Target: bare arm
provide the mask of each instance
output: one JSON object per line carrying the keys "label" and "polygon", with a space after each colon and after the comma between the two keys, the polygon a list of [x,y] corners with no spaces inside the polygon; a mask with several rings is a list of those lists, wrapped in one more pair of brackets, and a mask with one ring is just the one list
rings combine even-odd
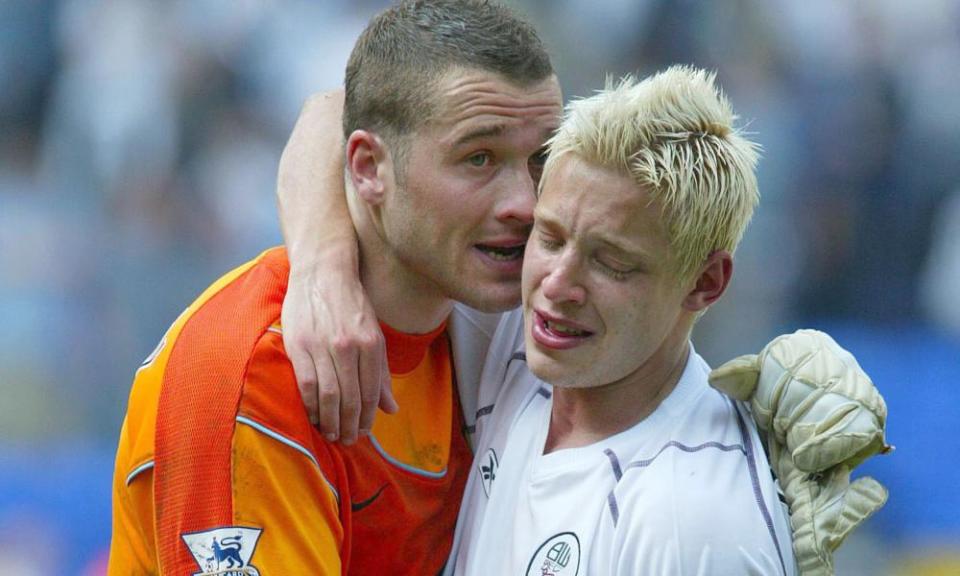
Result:
{"label": "bare arm", "polygon": [[281,227],[286,243],[291,267],[288,288],[282,311],[284,345],[294,368],[299,388],[311,419],[328,439],[340,438],[344,443],[352,443],[358,435],[371,429],[378,404],[385,412],[395,412],[397,408],[392,396],[383,338],[375,314],[359,280],[359,254],[356,237],[345,201],[343,184],[344,158],[341,122],[343,103],[343,90],[313,95],[305,104],[281,157],[278,177],[277,196]]}

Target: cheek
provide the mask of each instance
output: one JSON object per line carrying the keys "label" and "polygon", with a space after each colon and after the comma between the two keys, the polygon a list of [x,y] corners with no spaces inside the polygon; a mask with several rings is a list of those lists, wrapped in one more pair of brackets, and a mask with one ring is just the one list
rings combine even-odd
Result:
{"label": "cheek", "polygon": [[525,256],[523,270],[521,276],[521,298],[522,306],[526,307],[530,299],[531,294],[534,288],[534,282],[527,270],[527,263],[529,256]]}
{"label": "cheek", "polygon": [[630,313],[624,315],[623,320],[625,324],[629,321],[629,327],[625,326],[629,331],[631,328],[638,344],[647,347],[658,348],[663,341],[674,328],[680,311],[679,302],[674,291],[666,290],[652,292],[642,301],[631,307]]}
{"label": "cheek", "polygon": [[649,329],[646,323],[647,318],[641,309],[628,303],[621,306],[613,306],[607,305],[604,321],[606,332],[619,343],[619,348],[630,348],[640,346]]}
{"label": "cheek", "polygon": [[650,295],[647,287],[626,285],[614,290],[594,291],[593,296],[603,310],[603,319],[609,333],[617,339],[618,348],[642,349],[650,338],[656,338],[663,313],[656,305],[657,300]]}
{"label": "cheek", "polygon": [[522,286],[524,301],[529,293],[539,286],[543,279],[548,273],[548,259],[536,245],[534,239],[530,238],[524,253],[522,272]]}

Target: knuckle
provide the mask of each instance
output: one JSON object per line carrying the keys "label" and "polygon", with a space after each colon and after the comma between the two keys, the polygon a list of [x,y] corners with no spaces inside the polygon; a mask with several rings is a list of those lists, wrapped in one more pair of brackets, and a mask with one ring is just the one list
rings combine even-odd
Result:
{"label": "knuckle", "polygon": [[305,390],[301,388],[300,393],[300,397],[307,408],[314,411],[318,406],[320,400],[315,388],[309,388]]}
{"label": "knuckle", "polygon": [[379,333],[375,332],[367,332],[357,336],[357,342],[359,346],[365,350],[374,350],[379,348],[381,344],[381,337]]}
{"label": "knuckle", "polygon": [[315,379],[310,377],[305,377],[301,378],[297,377],[297,385],[301,396],[307,398],[316,396],[317,387],[317,383]]}
{"label": "knuckle", "polygon": [[360,408],[360,403],[354,399],[350,398],[344,398],[341,404],[341,413],[353,417],[359,414]]}
{"label": "knuckle", "polygon": [[[296,346],[306,351],[320,351],[323,347],[323,342],[311,334],[307,334],[305,335],[300,335],[296,336]],[[311,352],[303,352],[309,356],[313,356]]]}
{"label": "knuckle", "polygon": [[335,387],[322,387],[317,391],[318,398],[321,403],[333,403],[338,402],[340,397],[339,390]]}
{"label": "knuckle", "polygon": [[330,343],[330,347],[336,354],[341,355],[347,353],[353,349],[355,345],[354,339],[347,335],[341,335],[332,339]]}

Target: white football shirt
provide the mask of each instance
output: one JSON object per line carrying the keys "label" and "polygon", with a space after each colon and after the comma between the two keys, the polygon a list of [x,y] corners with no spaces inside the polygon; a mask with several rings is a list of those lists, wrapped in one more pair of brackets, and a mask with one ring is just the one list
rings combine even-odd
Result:
{"label": "white football shirt", "polygon": [[678,385],[649,417],[627,430],[592,445],[542,454],[552,407],[552,388],[532,375],[525,364],[521,313],[513,312],[501,322],[484,366],[477,417],[475,464],[468,481],[447,574],[474,575],[598,576],[619,575],[795,574],[787,509],[781,502],[754,425],[745,408],[708,386],[709,366],[692,350]]}

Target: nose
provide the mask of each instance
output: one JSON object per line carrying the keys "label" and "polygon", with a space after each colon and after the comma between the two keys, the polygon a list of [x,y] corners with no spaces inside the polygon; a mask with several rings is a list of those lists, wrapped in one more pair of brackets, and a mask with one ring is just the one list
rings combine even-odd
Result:
{"label": "nose", "polygon": [[531,226],[533,222],[533,213],[536,203],[536,186],[526,165],[521,168],[511,168],[511,178],[506,182],[496,209],[496,218],[502,222],[509,223],[517,223],[527,226]]}
{"label": "nose", "polygon": [[555,260],[550,271],[544,278],[541,285],[543,295],[552,302],[559,304],[573,304],[579,306],[585,302],[586,290],[580,279],[580,268],[576,254],[571,251],[568,251]]}

